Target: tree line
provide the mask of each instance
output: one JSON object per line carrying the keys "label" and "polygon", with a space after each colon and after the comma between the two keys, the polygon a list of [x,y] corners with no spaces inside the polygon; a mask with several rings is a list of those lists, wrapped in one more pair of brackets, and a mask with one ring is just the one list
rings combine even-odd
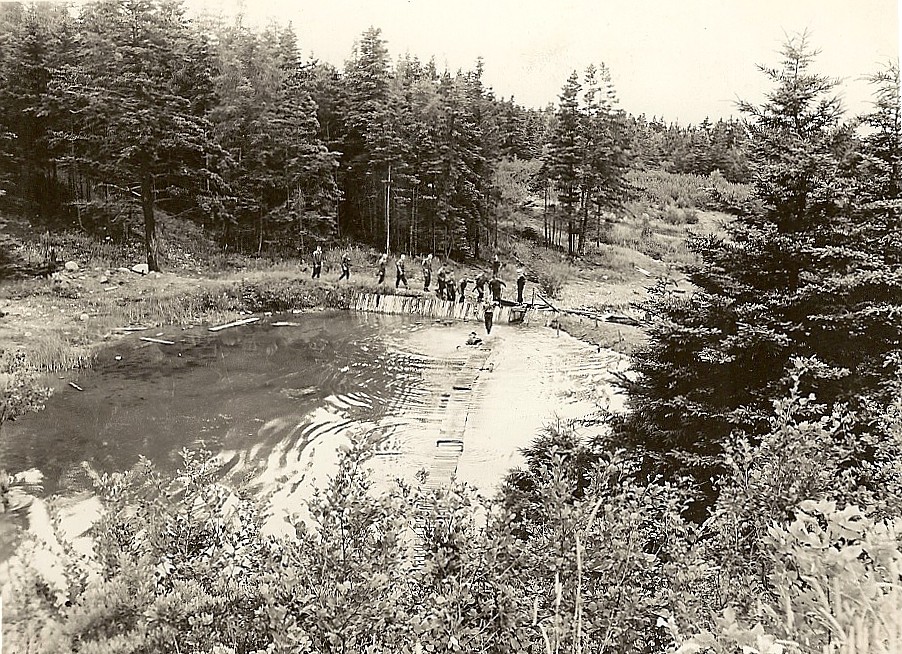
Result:
{"label": "tree line", "polygon": [[258,253],[284,246],[307,248],[313,243],[342,237],[392,249],[475,256],[497,237],[498,208],[510,201],[511,183],[546,197],[545,243],[580,252],[588,224],[619,205],[629,190],[622,177],[629,165],[695,173],[721,168],[729,179],[743,178],[741,129],[732,123],[683,128],[619,111],[607,68],[589,66],[581,83],[576,73],[566,82],[558,104],[534,110],[497,96],[484,85],[481,59],[472,70],[451,72],[408,55],[393,61],[378,28],[361,34],[342,69],[316,59],[303,59],[292,26],[247,27],[242,18],[189,17],[180,2],[167,0],[103,0],[80,5],[5,3],[0,9],[0,181],[6,196],[43,224],[67,224],[122,239],[143,231],[150,268],[158,269],[158,215],[177,215],[200,223],[223,247]]}

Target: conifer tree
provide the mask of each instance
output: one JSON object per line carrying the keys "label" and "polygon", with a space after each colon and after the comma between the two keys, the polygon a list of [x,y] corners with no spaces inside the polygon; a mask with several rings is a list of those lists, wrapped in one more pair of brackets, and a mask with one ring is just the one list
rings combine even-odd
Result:
{"label": "conifer tree", "polygon": [[549,172],[557,187],[559,201],[563,205],[568,226],[568,254],[574,254],[574,222],[577,205],[580,201],[580,182],[583,153],[581,141],[583,129],[579,105],[579,93],[581,89],[578,74],[574,71],[562,89],[556,122],[549,147]]}
{"label": "conifer tree", "polygon": [[871,230],[862,227],[873,222],[874,214],[856,209],[856,181],[849,176],[850,130],[841,121],[841,106],[833,93],[836,81],[811,71],[814,56],[803,35],[786,42],[780,68],[761,68],[774,87],[761,106],[742,105],[750,120],[756,196],[763,209],[734,221],[727,238],[708,237],[694,242],[703,262],[688,273],[697,290],[683,298],[660,288],[645,307],[655,318],[649,343],[634,356],[637,379],[629,391],[632,413],[620,423],[619,436],[645,450],[657,467],[668,473],[691,472],[708,493],[724,444],[736,430],[755,438],[766,430],[773,401],[785,395],[787,374],[796,356],[809,361],[801,392],[814,394],[822,405],[844,402],[856,409],[888,392],[883,382],[893,375],[902,341],[902,321],[898,320],[902,299],[899,268],[875,248]]}
{"label": "conifer tree", "polygon": [[176,2],[144,0],[102,0],[83,7],[81,17],[81,38],[75,68],[56,71],[51,92],[78,118],[59,134],[62,146],[70,153],[66,160],[87,170],[95,182],[117,188],[137,198],[143,215],[147,264],[151,271],[159,270],[156,204],[161,197],[183,194],[193,181],[192,171],[203,170],[206,151],[209,146],[209,125],[188,94],[196,85],[197,80],[188,78],[189,48],[193,34],[180,4]]}

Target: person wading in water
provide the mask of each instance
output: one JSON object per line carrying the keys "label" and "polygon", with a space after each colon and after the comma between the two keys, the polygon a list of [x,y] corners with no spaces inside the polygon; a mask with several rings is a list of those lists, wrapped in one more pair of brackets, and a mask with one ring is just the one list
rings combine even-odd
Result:
{"label": "person wading in water", "polygon": [[485,301],[483,308],[483,312],[484,322],[487,334],[490,334],[493,324],[495,304],[493,302]]}

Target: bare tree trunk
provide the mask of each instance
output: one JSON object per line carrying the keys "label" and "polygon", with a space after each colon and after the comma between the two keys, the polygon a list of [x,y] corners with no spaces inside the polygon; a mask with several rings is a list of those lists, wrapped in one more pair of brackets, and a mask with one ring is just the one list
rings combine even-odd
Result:
{"label": "bare tree trunk", "polygon": [[547,248],[550,242],[548,231],[548,184],[545,185],[542,201],[543,199],[544,205],[542,208],[542,221],[544,224],[545,230],[542,242],[543,242]]}
{"label": "bare tree trunk", "polygon": [[160,271],[158,260],[158,250],[157,227],[155,217],[153,179],[151,175],[148,173],[143,176],[141,183],[141,201],[144,221],[145,235],[145,246],[147,262],[149,271]]}

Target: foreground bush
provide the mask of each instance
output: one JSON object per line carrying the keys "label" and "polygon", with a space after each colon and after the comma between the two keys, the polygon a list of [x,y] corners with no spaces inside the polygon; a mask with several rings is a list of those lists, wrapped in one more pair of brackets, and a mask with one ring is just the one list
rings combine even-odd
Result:
{"label": "foreground bush", "polygon": [[460,485],[433,494],[407,486],[377,497],[371,493],[362,450],[347,452],[332,483],[309,501],[308,521],[295,523],[295,538],[265,535],[266,510],[217,481],[217,469],[189,455],[184,470],[174,480],[161,477],[148,463],[102,481],[105,515],[94,528],[95,556],[87,560],[70,551],[65,558],[65,587],[56,588],[33,569],[22,567],[5,613],[6,642],[19,651],[64,652],[236,652],[605,651],[660,651],[668,636],[654,625],[657,616],[682,590],[672,573],[688,553],[687,528],[680,518],[680,496],[669,487],[639,488],[627,480],[628,465],[612,456],[590,469],[577,470],[571,462],[588,459],[576,440],[551,439],[546,456],[518,475],[504,502],[485,502]]}
{"label": "foreground bush", "polygon": [[[370,487],[367,447],[346,450],[330,483],[303,504],[304,519],[290,518],[286,536],[272,535],[265,499],[252,499],[222,483],[221,470],[205,458],[185,453],[184,469],[174,477],[163,477],[146,460],[130,471],[99,480],[105,513],[93,529],[94,555],[86,559],[65,543],[57,554],[62,582],[27,564],[43,555],[39,543],[26,544],[6,570],[12,577],[4,605],[4,639],[13,652],[197,652],[236,653],[289,652],[575,652],[788,653],[896,651],[902,568],[902,528],[897,455],[899,407],[891,407],[874,437],[890,444],[867,464],[847,460],[843,415],[795,394],[776,404],[771,433],[761,443],[743,442],[733,449],[718,504],[708,522],[698,525],[684,520],[690,496],[685,478],[672,484],[645,478],[639,455],[609,447],[609,431],[587,440],[573,428],[550,430],[526,451],[527,466],[508,475],[498,499],[488,502],[460,484],[434,492],[404,485],[377,496]],[[868,514],[834,498],[859,499],[873,510]],[[857,488],[869,480],[883,480],[885,488]]]}
{"label": "foreground bush", "polygon": [[754,611],[742,619],[732,607],[725,609],[711,630],[705,630],[684,641],[677,650],[677,654],[752,652],[759,654],[896,654],[902,649],[902,519],[874,521],[853,504],[839,509],[835,503],[806,501],[801,503],[794,520],[784,525],[770,527],[764,543],[775,563]]}

